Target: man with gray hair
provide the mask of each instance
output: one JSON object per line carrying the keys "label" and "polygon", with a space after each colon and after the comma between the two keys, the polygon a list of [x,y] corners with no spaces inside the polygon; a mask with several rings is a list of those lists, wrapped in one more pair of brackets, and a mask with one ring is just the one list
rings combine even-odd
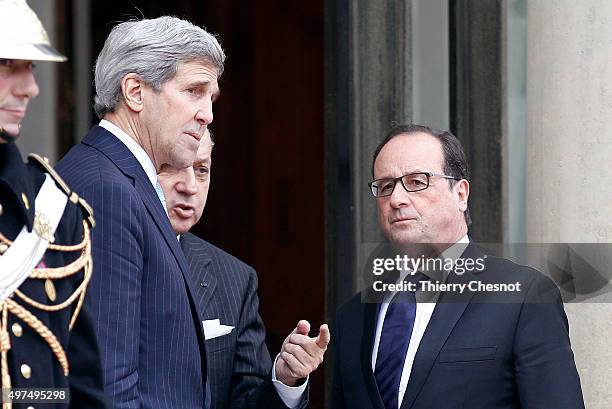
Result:
{"label": "man with gray hair", "polygon": [[95,110],[102,121],[58,164],[58,169],[75,190],[92,204],[98,223],[92,245],[94,269],[97,273],[91,284],[92,313],[101,348],[106,390],[116,408],[152,408],[175,409],[208,408],[210,404],[208,389],[202,322],[193,302],[194,287],[188,278],[188,266],[168,219],[163,193],[156,176],[164,164],[181,169],[192,165],[202,137],[213,119],[212,106],[219,92],[217,81],[223,70],[224,52],[214,36],[187,21],[167,16],[154,19],[124,22],[114,27],[97,59],[95,70]]}

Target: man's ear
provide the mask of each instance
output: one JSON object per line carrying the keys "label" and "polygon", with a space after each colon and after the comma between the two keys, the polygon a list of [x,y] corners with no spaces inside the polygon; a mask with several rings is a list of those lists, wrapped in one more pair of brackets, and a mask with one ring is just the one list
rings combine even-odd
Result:
{"label": "man's ear", "polygon": [[121,90],[124,104],[130,109],[135,112],[141,112],[143,108],[143,100],[144,82],[134,73],[129,73],[124,76],[121,82]]}
{"label": "man's ear", "polygon": [[462,179],[456,183],[454,189],[457,195],[457,201],[460,211],[466,211],[468,206],[469,190],[469,183],[466,179]]}

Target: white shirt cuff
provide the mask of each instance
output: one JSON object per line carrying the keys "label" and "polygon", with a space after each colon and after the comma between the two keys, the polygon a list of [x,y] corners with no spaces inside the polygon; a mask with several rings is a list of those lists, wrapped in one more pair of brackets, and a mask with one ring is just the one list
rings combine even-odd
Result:
{"label": "white shirt cuff", "polygon": [[307,377],[305,382],[302,385],[293,387],[286,385],[280,381],[276,377],[276,373],[275,369],[276,363],[280,356],[280,353],[274,361],[272,372],[272,382],[275,389],[279,395],[284,404],[290,409],[296,408],[301,400],[304,393],[307,387],[309,376]]}

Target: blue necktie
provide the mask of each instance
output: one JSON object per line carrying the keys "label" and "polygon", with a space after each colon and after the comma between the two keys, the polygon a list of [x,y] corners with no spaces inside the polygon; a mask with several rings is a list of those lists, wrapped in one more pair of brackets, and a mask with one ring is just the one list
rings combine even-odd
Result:
{"label": "blue necktie", "polygon": [[[398,409],[399,403],[399,386],[406,356],[416,316],[416,302],[414,292],[403,291],[397,294],[389,304],[385,317],[379,343],[374,373],[380,395],[386,409]],[[421,280],[425,280],[426,276],[420,273],[407,277],[406,281],[417,282]]]}
{"label": "blue necktie", "polygon": [[155,190],[164,210],[166,213],[167,214],[166,202],[164,193],[160,183],[157,181],[155,186]]}

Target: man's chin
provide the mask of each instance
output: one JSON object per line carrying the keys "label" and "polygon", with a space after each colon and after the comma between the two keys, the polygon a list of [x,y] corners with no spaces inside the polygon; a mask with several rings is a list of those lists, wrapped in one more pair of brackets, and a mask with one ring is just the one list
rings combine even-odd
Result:
{"label": "man's chin", "polygon": [[415,245],[432,244],[432,239],[427,235],[419,229],[413,228],[408,229],[393,229],[385,235],[389,241],[394,247],[399,249],[404,248],[414,248]]}
{"label": "man's chin", "polygon": [[192,226],[192,224],[181,219],[177,217],[173,217],[171,220],[171,224],[174,231],[177,235],[181,235],[187,233],[190,229]]}
{"label": "man's chin", "polygon": [[17,132],[16,133],[12,132],[12,127],[8,127],[6,128],[0,128],[0,143],[2,143],[13,142],[17,140],[19,136],[19,128],[17,128]]}
{"label": "man's chin", "polygon": [[416,242],[421,242],[425,240],[425,236],[421,228],[417,224],[416,222],[402,222],[400,223],[395,223],[391,225],[386,233],[387,238],[392,242],[407,242],[411,243]]}
{"label": "man's chin", "polygon": [[185,234],[189,232],[189,228],[186,226],[179,226],[175,231],[177,235],[181,235]]}

